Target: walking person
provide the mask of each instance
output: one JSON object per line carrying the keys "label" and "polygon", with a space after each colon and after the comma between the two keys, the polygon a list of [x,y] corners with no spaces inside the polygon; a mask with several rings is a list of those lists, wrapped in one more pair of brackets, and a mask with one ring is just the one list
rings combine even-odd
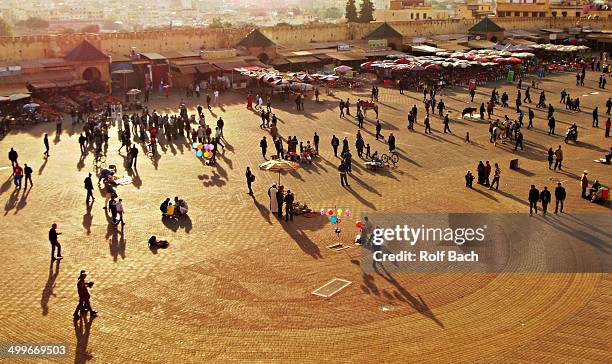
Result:
{"label": "walking person", "polygon": [[[80,147],[81,154],[84,154],[86,151],[86,144],[87,138],[81,133],[78,139],[78,140]],[[121,123],[118,124],[121,125]]]}
{"label": "walking person", "polygon": [[612,123],[610,117],[608,117],[605,123],[605,138],[609,138],[610,136],[610,132],[612,125]]}
{"label": "walking person", "polygon": [[61,116],[58,116],[56,119],[56,133],[57,135],[61,134],[62,128],[62,120]]}
{"label": "walking person", "polygon": [[533,118],[534,120],[535,115],[532,109],[530,108],[529,107],[528,114],[529,123],[527,127],[529,129],[534,127],[533,122]]}
{"label": "walking person", "polygon": [[89,204],[90,197],[93,203],[94,200],[95,202],[95,197],[93,196],[93,192],[94,188],[92,180],[92,174],[90,173],[87,175],[89,176],[84,179],[84,187],[87,191],[86,204]]}
{"label": "walking person", "polygon": [[[62,233],[57,231],[57,224],[53,223],[50,230],[49,231],[48,235],[49,241],[51,245],[51,261],[63,258],[61,254],[61,246],[58,240],[58,236],[62,234]],[[55,255],[55,251],[57,247],[57,256]]]}
{"label": "walking person", "polygon": [[537,202],[539,201],[540,195],[538,189],[536,189],[535,185],[531,185],[531,187],[529,193],[528,198],[530,209],[530,216],[532,216],[534,211],[536,215],[537,213]]}
{"label": "walking person", "polygon": [[598,108],[597,106],[593,109],[592,118],[592,126],[595,127],[599,127],[598,112]]}
{"label": "walking person", "polygon": [[318,154],[319,150],[319,147],[320,139],[319,135],[315,131],[313,138],[314,147]]}
{"label": "walking person", "polygon": [[343,187],[347,186],[346,187],[350,186],[348,183],[347,176],[347,172],[348,170],[346,165],[344,161],[342,161],[339,166],[338,169],[340,176],[341,186]]}
{"label": "walking person", "polygon": [[8,154],[8,158],[11,162],[13,168],[17,163],[18,157],[18,153],[12,148],[11,148]]}
{"label": "walking person", "polygon": [[23,177],[24,173],[23,169],[17,162],[16,164],[13,168],[13,181],[15,185],[16,189],[21,189],[21,181]]}
{"label": "walking person", "polygon": [[375,127],[376,132],[375,136],[376,140],[379,140],[379,138],[384,139],[384,138],[381,133],[382,127],[382,126],[379,120],[377,120],[376,123],[376,129]]}
{"label": "walking person", "polygon": [[85,271],[81,270],[78,278],[77,285],[77,290],[79,298],[79,301],[77,305],[73,314],[73,317],[75,321],[79,319],[80,315],[87,311],[89,311],[92,319],[97,316],[97,311],[93,310],[90,303],[90,295],[88,289],[89,288],[93,287],[94,282],[84,282],[87,275]]}
{"label": "walking person", "polygon": [[547,157],[548,165],[549,169],[552,169],[552,165],[554,160],[554,156],[555,154],[552,148],[553,147],[549,148]]}
{"label": "walking person", "polygon": [[263,158],[267,160],[266,154],[267,146],[267,141],[265,136],[264,135],[260,142],[260,146],[262,153]]}
{"label": "walking person", "polygon": [[516,139],[515,146],[514,150],[518,150],[517,149],[520,145],[521,150],[524,150],[523,143],[523,137],[524,139],[522,132],[519,130],[517,130],[516,135]]}
{"label": "walking person", "polygon": [[556,171],[558,167],[559,171],[562,171],[563,152],[561,148],[561,145],[559,145],[557,150],[555,152],[555,161],[554,170]]}
{"label": "walking person", "polygon": [[546,216],[547,212],[547,207],[551,200],[551,194],[549,190],[548,192],[547,186],[544,186],[544,188],[542,192],[541,190],[540,197],[540,198],[542,205],[543,216]]}
{"label": "walking person", "polygon": [[253,195],[252,184],[255,180],[255,175],[251,172],[250,167],[247,167],[246,170],[245,175],[248,188],[248,193],[249,195]]}
{"label": "walking person", "polygon": [[431,134],[432,133],[429,119],[429,115],[426,115],[425,119],[424,120],[425,131],[424,131],[426,134],[429,133]]}
{"label": "walking person", "polygon": [[450,130],[449,123],[450,123],[449,114],[447,113],[444,117],[444,122],[443,120],[444,128],[444,133],[447,133],[448,130],[448,133],[452,134],[452,131]]}
{"label": "walking person", "polygon": [[28,187],[28,180],[30,183],[30,189],[33,185],[32,179],[32,175],[33,171],[31,167],[26,164],[24,164],[24,168],[25,184],[25,189],[29,188]]}
{"label": "walking person", "polygon": [[566,191],[561,182],[557,182],[557,186],[555,189],[555,214],[557,214],[559,210],[562,214],[563,213],[564,203],[565,198],[566,200]]}
{"label": "walking person", "polygon": [[118,199],[120,200],[116,201],[115,206],[116,212],[119,219],[117,222],[117,225],[120,221],[122,225],[125,225],[124,218],[123,220],[124,211],[124,207],[122,201],[122,199]]}
{"label": "walking person", "polygon": [[501,174],[501,170],[497,162],[493,165],[495,166],[494,173],[494,177],[491,184],[489,188],[492,189],[495,184],[495,188],[497,191],[499,187],[499,183]]}
{"label": "walking person", "polygon": [[137,162],[138,150],[135,144],[133,144],[129,151],[130,156],[129,167],[130,168],[138,169],[137,168]]}
{"label": "walking person", "polygon": [[554,117],[552,115],[549,119],[548,123],[549,129],[548,135],[555,135],[555,128],[556,122]]}
{"label": "walking person", "polygon": [[46,158],[50,156],[49,152],[50,148],[49,143],[48,136],[46,133],[44,134],[43,143],[45,147],[45,150],[44,155]]}

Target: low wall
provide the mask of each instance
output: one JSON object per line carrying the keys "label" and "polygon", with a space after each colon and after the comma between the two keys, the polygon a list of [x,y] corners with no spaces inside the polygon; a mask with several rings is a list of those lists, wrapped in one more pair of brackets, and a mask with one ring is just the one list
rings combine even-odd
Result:
{"label": "low wall", "polygon": [[[154,52],[196,50],[204,48],[224,48],[233,47],[252,29],[246,28],[184,28],[171,30],[104,34],[71,34],[13,37],[0,37],[0,60],[12,60],[60,57],[66,54],[85,38],[105,53],[127,54],[133,46],[137,52]],[[381,24],[379,23],[341,23],[339,24],[321,24],[297,26],[278,26],[261,28],[262,32],[280,46],[295,47],[313,42],[330,42],[361,39]],[[424,20],[420,21],[391,22],[392,26],[406,37],[459,33],[465,33],[474,24],[474,20]],[[568,18],[499,18],[494,20],[501,26],[509,30],[519,29],[532,30],[544,28],[567,28],[576,26],[576,19]],[[580,18],[580,24],[601,28],[609,27],[608,21],[604,19],[589,20]]]}

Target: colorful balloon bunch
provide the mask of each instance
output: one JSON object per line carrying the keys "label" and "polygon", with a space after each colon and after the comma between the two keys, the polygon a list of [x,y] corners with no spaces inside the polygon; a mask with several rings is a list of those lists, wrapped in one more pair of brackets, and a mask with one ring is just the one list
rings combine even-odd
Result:
{"label": "colorful balloon bunch", "polygon": [[215,145],[211,144],[193,143],[192,146],[194,150],[192,153],[194,157],[200,158],[204,157],[205,158],[211,158],[214,150],[214,146]]}
{"label": "colorful balloon bunch", "polygon": [[361,229],[363,226],[363,222],[361,220],[357,220],[355,224],[355,225],[357,229]]}
{"label": "colorful balloon bunch", "polygon": [[336,209],[321,209],[321,216],[327,216],[332,224],[336,224],[341,222],[341,217],[349,217],[351,216],[351,212],[348,208],[343,210],[344,209],[340,209],[334,210]]}

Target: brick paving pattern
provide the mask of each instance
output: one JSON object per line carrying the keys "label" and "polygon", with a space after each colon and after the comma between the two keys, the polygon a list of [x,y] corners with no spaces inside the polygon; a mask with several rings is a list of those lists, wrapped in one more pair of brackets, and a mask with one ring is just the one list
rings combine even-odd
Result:
{"label": "brick paving pattern", "polygon": [[[268,132],[259,130],[260,118],[244,108],[243,93],[222,94],[224,109],[212,108],[226,123],[227,146],[216,167],[205,166],[192,155],[188,144],[160,145],[161,157],[156,164],[141,152],[133,185],[117,187],[126,209],[124,230],[108,225],[99,190],[92,208],[86,209],[82,181],[94,168],[91,154],[79,160],[78,132],[65,122],[64,133],[54,139],[52,124],[14,131],[0,142],[0,167],[7,167],[6,155],[11,146],[19,152],[19,161],[33,166],[34,187],[28,191],[14,191],[7,169],[0,169],[0,225],[5,256],[1,281],[3,297],[0,301],[0,343],[68,343],[72,353],[65,359],[47,359],[51,362],[97,363],[306,362],[427,362],[437,363],[534,362],[592,363],[609,361],[612,324],[609,313],[612,301],[612,275],[608,274],[366,274],[360,269],[358,247],[336,252],[325,248],[336,241],[332,226],[324,219],[296,217],[293,223],[281,223],[268,213],[267,189],[278,175],[257,170],[262,161],[258,140]],[[591,128],[591,110],[599,105],[601,126],[605,121],[603,104],[611,94],[596,87],[597,73],[588,73],[586,87],[575,89],[572,74],[554,76],[542,83],[557,112],[557,137],[548,137],[544,111],[536,108],[535,130],[524,129],[527,150],[515,153],[509,145],[494,147],[488,142],[488,125],[478,120],[458,120],[458,113],[469,100],[466,89],[447,90],[440,96],[451,109],[453,135],[442,134],[441,118],[432,117],[433,136],[423,134],[422,94],[381,88],[380,111],[384,135],[394,132],[401,157],[398,168],[374,173],[361,167],[355,152],[351,189],[342,189],[330,143],[331,134],[349,138],[352,150],[357,129],[355,118],[338,119],[338,98],[323,97],[324,103],[305,102],[306,113],[296,112],[293,103],[274,100],[281,135],[311,140],[314,130],[321,136],[321,158],[314,164],[282,177],[282,183],[294,192],[297,200],[318,210],[323,207],[350,207],[355,216],[342,226],[341,242],[350,244],[356,231],[352,226],[357,216],[369,212],[462,212],[527,213],[526,197],[530,183],[554,188],[557,179],[566,180],[568,213],[610,214],[609,207],[591,204],[580,198],[577,177],[586,169],[606,186],[612,177],[611,167],[591,162],[611,147],[602,129]],[[71,314],[77,301],[76,278],[83,268],[97,284],[91,289],[93,306],[101,313],[91,324],[74,327]],[[498,161],[503,170],[499,191],[465,189],[463,177],[468,169],[475,173],[478,160]],[[190,205],[190,222],[179,225],[162,223],[158,207],[165,197],[183,197]],[[58,222],[64,260],[50,265],[47,232],[52,222]],[[336,277],[354,282],[329,299],[313,296],[312,291]],[[546,161],[546,149],[562,145],[565,152],[565,172],[549,171]],[[557,101],[563,85],[573,96],[582,95],[582,113],[567,112]],[[375,151],[386,152],[387,145],[374,140],[374,114],[370,112],[362,133]],[[119,165],[119,174],[126,174],[118,148],[115,128],[112,132],[107,163]],[[579,143],[564,144],[561,136],[573,121],[580,126]],[[406,112],[415,103],[420,109],[415,133],[406,129]],[[243,171],[250,165],[257,177],[254,198],[248,195]],[[170,247],[153,252],[146,245],[150,234],[170,240]],[[153,102],[161,113],[178,105],[179,95]],[[43,160],[42,133],[50,133],[51,158]],[[365,90],[358,92],[337,92],[337,96],[354,101],[370,94]],[[491,85],[479,89],[474,105],[489,99]],[[522,172],[511,171],[506,167],[511,159],[520,158]],[[507,90],[512,101],[516,91],[513,85],[499,84],[500,93]],[[513,110],[497,108],[495,117],[514,116]],[[462,142],[468,130],[473,144]],[[391,305],[394,310],[381,310],[381,305]],[[35,362],[27,358],[13,362]]]}

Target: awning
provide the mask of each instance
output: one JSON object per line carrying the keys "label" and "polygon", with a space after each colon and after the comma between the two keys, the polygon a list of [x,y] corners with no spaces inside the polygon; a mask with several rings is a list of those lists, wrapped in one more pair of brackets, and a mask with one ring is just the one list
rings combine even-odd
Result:
{"label": "awning", "polygon": [[426,45],[412,45],[411,48],[412,52],[429,53],[435,53],[445,51],[444,49],[439,48]]}
{"label": "awning", "polygon": [[268,62],[273,66],[286,65],[290,63],[287,59],[283,58],[276,58]]}
{"label": "awning", "polygon": [[288,62],[293,64],[300,63],[317,63],[321,61],[316,57],[312,56],[297,56],[299,57],[293,57],[287,58]]}
{"label": "awning", "polygon": [[158,53],[141,53],[141,56],[150,60],[166,60],[167,58]]}
{"label": "awning", "polygon": [[47,82],[39,82],[31,83],[31,87],[35,90],[40,90],[58,88],[66,88],[78,86],[83,85],[88,83],[88,81],[82,80],[67,80],[69,81]]}
{"label": "awning", "polygon": [[186,75],[190,74],[194,74],[197,72],[195,66],[184,66],[180,67],[176,66],[171,67],[171,70],[176,71],[181,74],[185,74]]}
{"label": "awning", "polygon": [[447,51],[463,51],[468,50],[470,49],[466,47],[453,42],[447,42],[449,43],[443,42],[445,43],[439,43],[437,44],[439,48],[445,49]]}
{"label": "awning", "polygon": [[490,41],[484,40],[470,40],[465,44],[468,48],[475,49],[490,49],[494,46],[496,45],[496,44]]}
{"label": "awning", "polygon": [[336,53],[327,53],[327,55],[336,60],[343,61],[361,61],[366,59],[366,57],[362,54],[358,54],[346,52],[338,52]]}
{"label": "awning", "polygon": [[28,93],[16,93],[18,94],[13,94],[9,96],[9,100],[12,101],[17,101],[27,99],[31,97],[32,96]]}
{"label": "awning", "polygon": [[249,66],[250,64],[246,62],[241,60],[236,60],[238,61],[215,62],[213,60],[213,65],[223,71],[232,71],[236,68],[240,68],[242,67]]}
{"label": "awning", "polygon": [[199,65],[194,68],[198,71],[197,72],[204,74],[207,73],[216,72],[220,70],[219,68],[215,67],[215,65],[211,64],[202,64],[204,65]]}
{"label": "awning", "polygon": [[385,57],[389,55],[395,54],[398,52],[394,50],[380,50],[378,51],[366,52],[365,55],[367,57]]}
{"label": "awning", "polygon": [[122,62],[118,62],[116,63],[112,63],[111,66],[111,73],[116,74],[122,74],[133,73],[134,71],[131,63]]}
{"label": "awning", "polygon": [[29,91],[25,85],[26,84],[16,84],[4,85],[0,84],[0,96],[9,96],[15,94],[29,94]]}

